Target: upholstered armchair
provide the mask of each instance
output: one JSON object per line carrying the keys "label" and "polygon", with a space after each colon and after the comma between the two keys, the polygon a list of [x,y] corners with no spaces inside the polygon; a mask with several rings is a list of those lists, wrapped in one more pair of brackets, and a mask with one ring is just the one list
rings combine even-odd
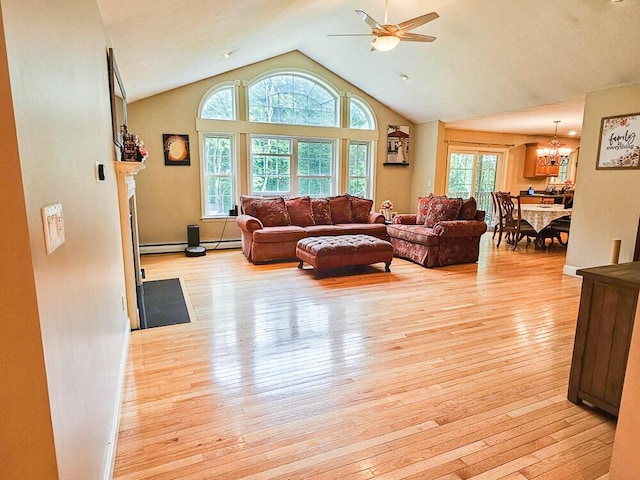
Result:
{"label": "upholstered armchair", "polygon": [[418,199],[417,214],[399,214],[394,217],[393,223],[387,226],[387,232],[394,249],[394,255],[413,261],[425,267],[439,267],[453,264],[478,262],[480,236],[486,232],[487,226],[484,220],[485,212],[477,209],[476,200],[472,197],[466,200],[441,196],[430,195]]}

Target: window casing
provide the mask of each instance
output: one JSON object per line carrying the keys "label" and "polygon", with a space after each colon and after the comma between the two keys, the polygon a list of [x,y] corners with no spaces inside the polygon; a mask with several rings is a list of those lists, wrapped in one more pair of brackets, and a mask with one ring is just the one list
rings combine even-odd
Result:
{"label": "window casing", "polygon": [[226,216],[236,203],[236,193],[235,189],[236,181],[236,169],[235,140],[234,136],[229,134],[204,134],[202,138],[203,149],[202,154],[203,212],[204,217]]}

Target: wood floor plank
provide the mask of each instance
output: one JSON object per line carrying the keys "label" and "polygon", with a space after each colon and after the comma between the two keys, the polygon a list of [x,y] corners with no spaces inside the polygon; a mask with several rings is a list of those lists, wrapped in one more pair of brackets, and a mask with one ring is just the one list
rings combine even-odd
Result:
{"label": "wood floor plank", "polygon": [[141,258],[147,280],[181,277],[189,295],[197,322],[132,332],[124,391],[114,479],[391,479],[409,478],[435,480],[607,478],[616,422],[607,414],[568,402],[566,397],[581,284],[580,279],[563,275],[565,249],[557,244],[547,250],[497,248],[489,235],[484,235],[479,262],[429,270],[396,257],[390,274],[375,266],[338,272],[332,277],[316,278],[310,270],[298,271],[295,261],[252,266],[237,249],[206,253],[206,257],[190,258],[180,254],[146,255]]}

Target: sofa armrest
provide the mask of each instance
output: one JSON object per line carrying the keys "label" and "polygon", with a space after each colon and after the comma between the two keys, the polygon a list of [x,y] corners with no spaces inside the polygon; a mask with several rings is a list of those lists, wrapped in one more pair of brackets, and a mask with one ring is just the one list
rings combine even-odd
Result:
{"label": "sofa armrest", "polygon": [[373,224],[377,223],[384,224],[384,215],[381,214],[376,212],[370,212],[369,216],[368,221],[369,224]]}
{"label": "sofa armrest", "polygon": [[239,214],[236,219],[236,224],[240,229],[250,233],[256,230],[264,228],[260,220],[255,217],[245,214]]}
{"label": "sofa armrest", "polygon": [[417,215],[415,214],[397,214],[393,217],[392,222],[395,224],[411,225],[415,225],[416,223]]}
{"label": "sofa armrest", "polygon": [[442,221],[433,226],[433,232],[440,237],[458,237],[469,236],[476,237],[481,235],[487,231],[487,225],[484,221],[472,220],[456,220],[452,221]]}

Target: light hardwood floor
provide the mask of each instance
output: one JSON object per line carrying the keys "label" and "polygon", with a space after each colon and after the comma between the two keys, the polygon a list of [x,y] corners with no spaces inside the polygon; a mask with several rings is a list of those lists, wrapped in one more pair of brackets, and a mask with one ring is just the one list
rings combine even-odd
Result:
{"label": "light hardwood floor", "polygon": [[255,266],[246,261],[239,250],[208,252],[206,257],[188,258],[181,254],[149,255],[141,259],[148,280],[179,277],[185,281],[197,320],[193,323],[132,332],[114,479],[401,479],[607,479],[615,428],[612,417],[568,402],[566,396],[581,281],[562,274],[565,250],[560,245],[541,252],[521,243],[515,252],[504,242],[498,250],[489,233],[482,238],[480,263],[427,269],[395,257],[388,274],[381,264],[317,280],[310,270],[299,271],[294,262]]}

